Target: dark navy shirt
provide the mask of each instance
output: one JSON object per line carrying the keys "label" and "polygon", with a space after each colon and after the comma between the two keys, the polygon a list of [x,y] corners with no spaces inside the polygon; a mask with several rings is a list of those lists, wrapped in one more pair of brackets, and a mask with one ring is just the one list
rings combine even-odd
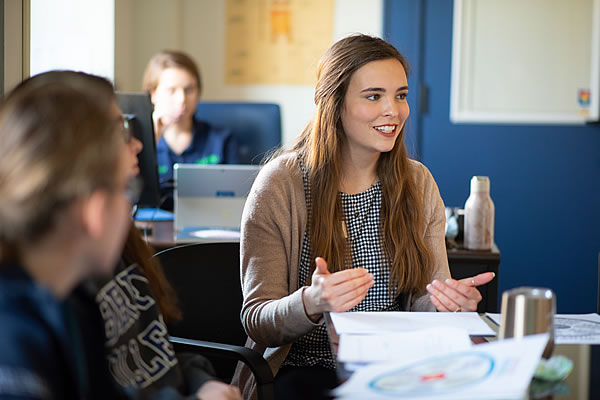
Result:
{"label": "dark navy shirt", "polygon": [[188,148],[184,150],[181,154],[177,154],[171,150],[162,136],[157,145],[157,156],[160,182],[162,188],[165,182],[173,178],[173,164],[178,163],[211,164],[236,164],[238,161],[237,144],[234,139],[230,130],[225,128],[214,127],[204,121],[193,120],[193,138]]}
{"label": "dark navy shirt", "polygon": [[85,326],[90,333],[102,332],[101,320],[98,312],[86,313],[86,321],[77,321],[75,306],[71,301],[60,301],[50,291],[34,282],[20,265],[11,263],[0,263],[0,399],[61,399],[124,398],[124,393],[115,385],[110,377],[104,355],[103,341],[86,337]]}
{"label": "dark navy shirt", "polygon": [[174,176],[173,169],[174,164],[179,163],[210,164],[235,164],[239,162],[237,143],[233,137],[232,133],[229,129],[223,128],[215,127],[203,121],[193,119],[193,137],[189,147],[180,154],[176,154],[168,145],[163,136],[157,144],[157,156],[159,175],[161,196],[163,197],[162,209],[172,210],[173,206],[173,180]]}

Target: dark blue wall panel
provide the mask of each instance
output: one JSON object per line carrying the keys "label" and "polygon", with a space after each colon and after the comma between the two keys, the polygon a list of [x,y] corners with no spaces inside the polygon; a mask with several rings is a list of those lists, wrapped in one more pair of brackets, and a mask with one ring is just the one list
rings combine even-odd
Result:
{"label": "dark blue wall panel", "polygon": [[[496,241],[502,256],[499,286],[500,292],[516,286],[531,285],[551,287],[556,293],[559,313],[579,313],[596,311],[598,276],[598,253],[600,249],[600,125],[573,126],[559,125],[516,125],[452,124],[449,119],[453,3],[446,0],[389,0],[385,2],[384,31],[387,39],[404,51],[412,65],[416,59],[419,70],[417,78],[429,88],[428,108],[422,114],[418,103],[411,95],[411,108],[412,129],[409,139],[419,144],[418,156],[430,169],[436,180],[445,203],[449,206],[463,206],[469,192],[469,180],[472,175],[489,175],[491,180],[491,194],[496,206]],[[420,82],[408,83],[417,87]]]}
{"label": "dark blue wall panel", "polygon": [[421,93],[418,86],[422,80],[421,53],[420,49],[423,23],[422,24],[423,11],[421,1],[403,1],[388,1],[384,11],[384,37],[393,43],[409,62],[411,69],[408,78],[409,92],[408,97],[411,110],[411,118],[406,122],[405,135],[405,142],[410,155],[414,158],[420,158],[421,136],[417,135],[420,130],[421,119],[417,111]]}

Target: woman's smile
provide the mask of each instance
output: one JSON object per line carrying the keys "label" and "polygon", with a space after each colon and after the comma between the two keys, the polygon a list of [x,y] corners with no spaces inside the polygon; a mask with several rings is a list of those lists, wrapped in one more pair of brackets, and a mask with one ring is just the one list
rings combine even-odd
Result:
{"label": "woman's smile", "polygon": [[394,124],[383,124],[385,125],[380,125],[372,127],[378,132],[378,133],[386,137],[394,137],[396,134],[398,125]]}

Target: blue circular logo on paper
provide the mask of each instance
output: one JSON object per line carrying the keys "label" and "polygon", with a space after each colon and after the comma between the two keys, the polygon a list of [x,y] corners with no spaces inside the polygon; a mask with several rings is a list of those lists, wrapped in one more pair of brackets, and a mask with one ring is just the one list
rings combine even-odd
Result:
{"label": "blue circular logo on paper", "polygon": [[399,396],[428,396],[455,391],[480,382],[490,375],[494,368],[495,362],[491,356],[481,353],[461,353],[419,362],[397,370],[383,374],[373,379],[369,384],[370,389],[380,394]]}

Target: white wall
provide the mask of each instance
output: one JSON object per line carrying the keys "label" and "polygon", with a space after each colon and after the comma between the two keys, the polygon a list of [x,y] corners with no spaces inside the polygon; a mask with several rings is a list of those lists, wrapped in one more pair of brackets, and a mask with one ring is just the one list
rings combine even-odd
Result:
{"label": "white wall", "polygon": [[[185,51],[194,57],[200,66],[203,82],[202,100],[225,100],[229,101],[246,100],[279,103],[282,109],[283,145],[290,145],[311,117],[314,109],[314,86],[256,85],[225,85],[225,1],[176,0],[172,1],[152,0],[116,0],[116,64],[115,79],[118,90],[140,91],[142,75],[147,61],[156,52],[164,48],[175,48]],[[383,0],[336,0],[332,42],[351,33],[358,32],[381,36],[383,19],[382,14]]]}
{"label": "white wall", "polygon": [[[451,97],[451,120],[457,123],[559,124],[580,123],[598,120],[600,108],[598,90],[600,86],[600,0],[572,0],[567,2],[559,0],[508,0],[498,1],[456,0],[454,4]],[[587,104],[579,97],[585,89],[588,93],[590,100]],[[507,30],[507,20],[510,24]]]}
{"label": "white wall", "polygon": [[30,75],[54,69],[70,69],[82,71],[106,77],[110,80],[114,80],[114,34],[115,30],[114,19],[114,0],[30,0]]}
{"label": "white wall", "polygon": [[25,75],[23,70],[24,58],[24,47],[25,41],[23,35],[23,4],[19,1],[15,1],[5,0],[3,6],[3,36],[4,40],[3,57],[3,76],[1,76],[3,93],[7,93],[19,83]]}

